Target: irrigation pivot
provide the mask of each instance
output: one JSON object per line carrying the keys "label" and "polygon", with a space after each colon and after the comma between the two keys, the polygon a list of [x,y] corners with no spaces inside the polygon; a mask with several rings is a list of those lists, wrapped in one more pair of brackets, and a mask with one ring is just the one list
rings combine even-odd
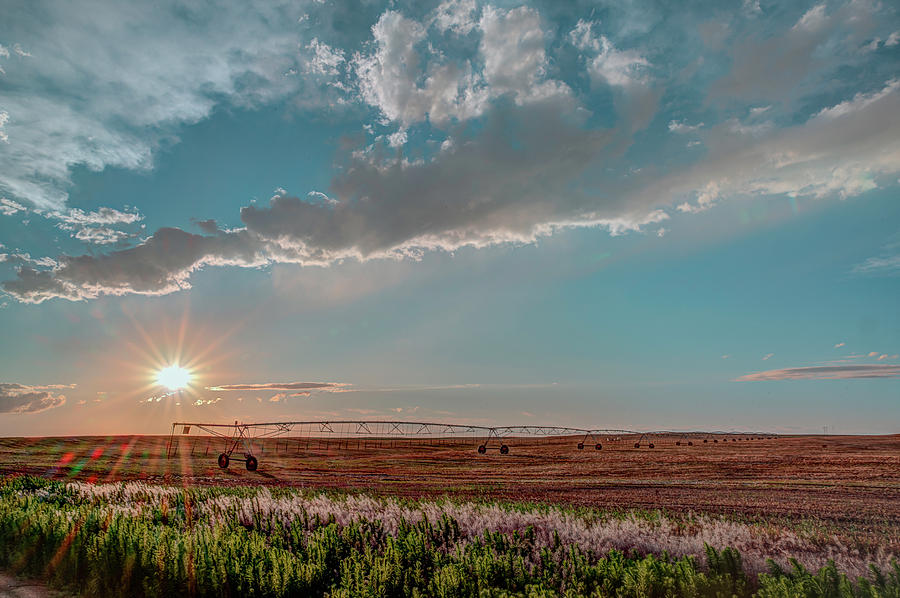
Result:
{"label": "irrigation pivot", "polygon": [[[178,453],[179,438],[196,430],[223,441],[223,449],[216,459],[220,468],[227,469],[232,461],[243,461],[247,470],[257,471],[263,440],[284,437],[285,448],[290,438],[295,443],[297,454],[301,452],[301,443],[305,442],[306,448],[337,443],[338,447],[349,448],[352,442],[367,449],[368,445],[396,447],[415,442],[441,446],[451,443],[464,442],[474,447],[477,454],[483,455],[493,450],[504,456],[509,454],[511,440],[566,438],[573,438],[575,448],[581,450],[592,447],[597,451],[602,451],[604,442],[613,447],[624,447],[632,443],[635,449],[646,447],[651,449],[661,442],[668,441],[674,446],[693,446],[695,440],[704,442],[735,441],[739,434],[733,432],[687,431],[645,431],[579,428],[547,425],[491,426],[412,421],[356,420],[318,420],[312,421],[263,422],[226,424],[220,423],[173,422],[166,453],[168,458]],[[753,439],[774,438],[771,434],[753,433],[748,437],[745,432],[740,434],[741,438]]]}

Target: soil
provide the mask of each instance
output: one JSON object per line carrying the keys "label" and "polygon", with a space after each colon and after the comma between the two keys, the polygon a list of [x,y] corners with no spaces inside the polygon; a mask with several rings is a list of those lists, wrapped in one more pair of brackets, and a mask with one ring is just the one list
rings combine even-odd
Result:
{"label": "soil", "polygon": [[580,438],[506,439],[510,454],[501,454],[496,440],[483,455],[475,451],[480,440],[441,439],[405,440],[279,438],[253,442],[253,452],[260,464],[256,472],[246,471],[242,450],[233,452],[228,469],[219,469],[216,459],[226,446],[223,440],[199,436],[178,436],[167,459],[168,436],[131,436],[0,439],[0,475],[31,474],[55,479],[100,482],[131,480],[182,485],[266,485],[329,489],[409,497],[437,496],[543,502],[612,509],[659,509],[672,512],[730,514],[749,519],[812,521],[832,525],[855,535],[900,536],[900,435],[884,436],[802,436],[755,439],[745,436],[693,439],[691,447],[680,437],[657,437],[635,449],[634,438],[601,438],[602,450],[596,450],[592,438],[582,451],[577,448]]}

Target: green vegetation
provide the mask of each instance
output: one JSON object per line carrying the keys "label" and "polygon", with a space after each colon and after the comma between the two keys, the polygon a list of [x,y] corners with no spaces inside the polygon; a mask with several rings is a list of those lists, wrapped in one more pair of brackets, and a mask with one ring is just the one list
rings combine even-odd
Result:
{"label": "green vegetation", "polygon": [[461,523],[447,514],[407,521],[407,510],[379,519],[362,518],[343,522],[324,510],[334,503],[316,499],[298,502],[286,491],[275,498],[265,490],[209,488],[178,489],[140,485],[66,485],[37,478],[16,477],[0,483],[0,567],[48,579],[52,585],[86,595],[111,596],[505,596],[629,596],[900,597],[900,564],[894,561],[886,574],[873,567],[870,576],[852,581],[832,563],[812,573],[795,561],[786,570],[771,562],[769,574],[747,575],[737,549],[707,546],[703,561],[693,556],[674,557],[613,550],[597,554],[574,543],[563,542],[554,530],[548,538],[534,527],[497,531],[487,526],[477,535],[461,530]]}

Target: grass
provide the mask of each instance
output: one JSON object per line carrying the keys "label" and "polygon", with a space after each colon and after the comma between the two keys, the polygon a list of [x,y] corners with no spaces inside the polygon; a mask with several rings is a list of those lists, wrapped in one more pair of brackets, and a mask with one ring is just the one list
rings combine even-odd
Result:
{"label": "grass", "polygon": [[900,597],[900,565],[888,554],[855,554],[854,549],[813,541],[786,529],[699,516],[676,519],[658,512],[605,514],[601,512],[519,504],[378,499],[367,496],[244,487],[178,488],[137,483],[115,484],[60,483],[34,477],[12,477],[0,483],[0,566],[46,579],[54,586],[84,595],[125,596],[651,596],[821,596]]}

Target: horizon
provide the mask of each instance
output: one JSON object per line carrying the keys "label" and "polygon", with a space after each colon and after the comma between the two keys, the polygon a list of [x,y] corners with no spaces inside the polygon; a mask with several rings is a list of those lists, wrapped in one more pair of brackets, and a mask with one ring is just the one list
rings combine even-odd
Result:
{"label": "horizon", "polygon": [[896,435],[900,425],[900,6],[855,1],[770,3],[748,0],[667,9],[654,3],[445,2],[222,4],[212,7],[97,2],[88,9],[49,2],[11,2],[0,28],[0,437],[166,435],[173,421],[217,422],[352,419],[664,430],[764,431],[786,435]]}

